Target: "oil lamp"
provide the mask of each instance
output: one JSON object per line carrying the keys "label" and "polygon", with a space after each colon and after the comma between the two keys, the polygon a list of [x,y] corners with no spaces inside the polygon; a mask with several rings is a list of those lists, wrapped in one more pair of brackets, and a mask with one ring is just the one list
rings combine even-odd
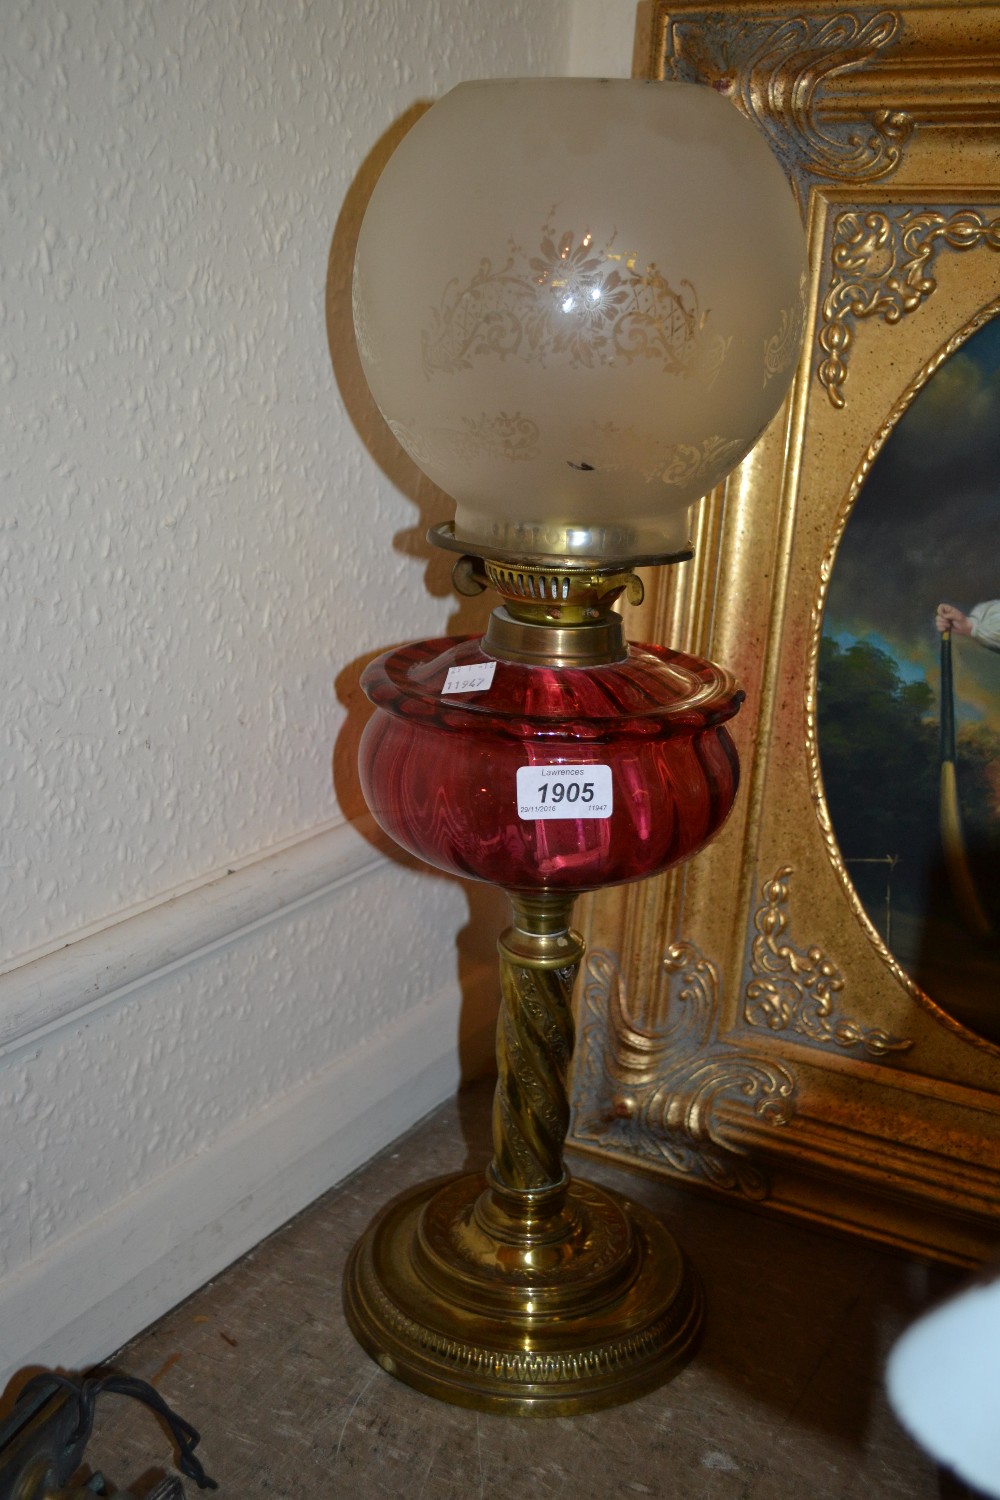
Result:
{"label": "oil lamp", "polygon": [[799,348],[804,260],[802,228],[788,183],[752,124],[712,90],[691,84],[565,79],[465,83],[434,105],[403,140],[376,186],[359,237],[354,280],[355,326],[366,377],[389,426],[420,467],[456,500],[455,522],[434,527],[430,540],[457,553],[453,580],[462,593],[494,588],[501,597],[483,637],[424,641],[390,653],[368,667],[362,682],[376,709],[360,746],[361,785],[376,820],[399,844],[441,869],[499,885],[509,893],[513,922],[499,939],[501,992],[491,1167],[424,1186],[384,1209],[353,1251],[344,1280],[346,1312],[355,1335],[384,1368],[425,1392],[466,1406],[531,1414],[563,1414],[622,1402],[666,1380],[693,1352],[702,1316],[699,1281],[657,1218],[622,1197],[568,1176],[563,1160],[573,1036],[571,993],[584,947],[569,918],[578,893],[657,874],[695,853],[723,824],[736,794],[739,766],[726,726],[743,696],[726,670],[676,650],[626,642],[615,601],[642,599],[637,567],[688,558],[688,508],[745,456],[782,401]]}

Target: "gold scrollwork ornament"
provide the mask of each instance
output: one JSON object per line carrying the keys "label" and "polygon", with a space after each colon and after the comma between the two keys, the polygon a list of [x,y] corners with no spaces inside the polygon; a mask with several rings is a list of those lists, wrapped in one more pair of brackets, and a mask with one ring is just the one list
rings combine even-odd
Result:
{"label": "gold scrollwork ornament", "polygon": [[873,110],[860,132],[855,121],[843,121],[823,115],[825,87],[844,75],[866,69],[898,44],[901,32],[901,17],[894,11],[843,12],[819,17],[803,15],[750,25],[737,9],[731,16],[712,10],[710,27],[696,14],[668,24],[664,76],[707,83],[729,97],[763,129],[789,172],[801,198],[810,179],[868,181],[883,179],[896,170],[914,122],[905,111],[884,109]]}
{"label": "gold scrollwork ornament", "polygon": [[663,960],[671,992],[666,1021],[654,1028],[641,1027],[630,1016],[619,960],[610,951],[594,950],[587,963],[583,991],[580,1042],[575,1077],[573,1139],[628,1157],[639,1157],[751,1199],[764,1199],[770,1190],[766,1176],[724,1128],[720,1106],[747,1112],[773,1126],[787,1123],[794,1109],[795,1083],[787,1068],[717,1040],[718,969],[689,941],[671,943]]}
{"label": "gold scrollwork ornament", "polygon": [[879,1028],[864,1028],[858,1021],[837,1014],[837,1000],[845,985],[841,972],[818,945],[800,948],[790,941],[788,907],[792,867],[784,866],[762,886],[762,902],[754,916],[756,934],[751,945],[750,978],[744,990],[744,1018],[750,1025],[778,1032],[790,1032],[811,1042],[836,1046],[845,1049],[859,1048],[875,1059],[909,1050],[913,1044],[909,1039],[896,1037]]}
{"label": "gold scrollwork ornament", "polygon": [[892,326],[919,307],[938,287],[933,272],[935,258],[941,249],[966,250],[981,246],[1000,251],[1000,218],[967,208],[946,214],[939,209],[890,208],[856,208],[839,214],[834,220],[830,253],[831,271],[829,288],[822,303],[818,342],[823,355],[816,373],[832,404],[839,409],[845,406],[843,387],[847,378],[847,358],[856,321],[875,317]]}

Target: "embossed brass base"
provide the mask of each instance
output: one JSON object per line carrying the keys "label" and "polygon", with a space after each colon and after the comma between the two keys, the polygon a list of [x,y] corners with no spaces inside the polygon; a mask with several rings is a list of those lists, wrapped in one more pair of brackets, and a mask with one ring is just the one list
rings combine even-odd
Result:
{"label": "embossed brass base", "polygon": [[499,939],[502,996],[497,1042],[498,1080],[493,1112],[494,1159],[486,1174],[469,1174],[422,1186],[386,1208],[352,1252],[345,1276],[345,1308],[354,1335],[383,1368],[422,1391],[455,1404],[528,1415],[562,1415],[622,1403],[666,1381],[694,1352],[702,1316],[701,1288],[671,1236],[651,1214],[618,1195],[569,1178],[561,1158],[569,1115],[567,1076],[573,1044],[572,990],[584,943],[568,924],[573,894],[544,891],[511,893],[514,922]]}
{"label": "embossed brass base", "polygon": [[672,1237],[653,1215],[618,1195],[578,1181],[511,1200],[490,1171],[423,1185],[386,1208],[352,1252],[345,1278],[345,1307],[355,1337],[385,1370],[427,1394],[462,1406],[525,1415],[565,1415],[626,1402],[668,1380],[694,1352],[702,1319],[701,1287]]}

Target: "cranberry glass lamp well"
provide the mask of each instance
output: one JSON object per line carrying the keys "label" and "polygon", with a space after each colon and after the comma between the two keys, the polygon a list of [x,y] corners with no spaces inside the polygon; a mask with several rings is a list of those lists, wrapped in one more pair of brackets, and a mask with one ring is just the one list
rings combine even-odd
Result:
{"label": "cranberry glass lamp well", "polygon": [[[660,647],[632,646],[625,662],[584,669],[540,667],[490,658],[477,638],[420,642],[384,657],[367,669],[362,684],[379,710],[366,729],[361,751],[362,790],[378,822],[398,843],[439,868],[516,890],[584,891],[656,874],[695,852],[717,831],[733,803],[738,775],[735,751],[723,723],[736,712],[742,695],[729,675],[713,665]],[[448,672],[478,663],[492,668],[487,690],[443,694]]]}
{"label": "cranberry glass lamp well", "polygon": [[584,944],[568,923],[576,893],[655,874],[696,852],[721,826],[737,793],[737,761],[726,726],[743,696],[724,669],[663,647],[627,645],[615,601],[642,598],[636,566],[687,558],[687,508],[746,453],[783,399],[800,341],[804,245],[790,189],[753,126],[728,103],[698,86],[579,80],[463,84],[430,110],[404,139],[375,188],[359,239],[353,292],[359,348],[373,394],[394,433],[428,475],[457,496],[456,522],[435,528],[430,539],[458,553],[454,578],[461,593],[493,587],[501,598],[483,638],[426,641],[386,654],[362,679],[375,708],[359,756],[364,793],[380,825],[403,846],[442,869],[501,885],[510,894],[514,922],[499,939],[501,992],[492,1166],[409,1194],[382,1213],[354,1249],[345,1276],[345,1308],[356,1336],[383,1367],[421,1389],[458,1404],[529,1414],[562,1414],[621,1402],[667,1379],[694,1351],[702,1314],[698,1281],[663,1225],[628,1200],[568,1177],[563,1160],[573,1028],[571,995]]}

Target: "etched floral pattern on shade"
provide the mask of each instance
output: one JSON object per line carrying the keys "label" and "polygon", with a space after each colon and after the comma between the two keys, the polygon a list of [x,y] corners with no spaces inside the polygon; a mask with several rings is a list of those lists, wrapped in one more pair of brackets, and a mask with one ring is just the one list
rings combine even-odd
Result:
{"label": "etched floral pattern on shade", "polygon": [[531,255],[511,239],[503,265],[483,256],[471,277],[451,279],[422,334],[422,363],[426,377],[470,369],[477,359],[514,357],[543,365],[551,359],[565,360],[574,368],[643,358],[657,361],[668,373],[712,381],[718,374],[729,343],[707,331],[708,313],[701,311],[695,287],[686,278],[673,285],[654,263],[641,266],[637,255],[615,251],[613,241],[598,251],[590,231],[579,238],[569,229],[558,236],[551,219],[542,227],[538,251]]}
{"label": "etched floral pattern on shade", "polygon": [[764,342],[764,386],[787,370],[799,351],[805,320],[806,294],[806,279],[804,273],[800,280],[798,301],[790,308],[781,311],[778,329]]}
{"label": "etched floral pattern on shade", "polygon": [[[678,487],[704,481],[706,487],[720,465],[731,467],[743,457],[757,436],[729,438],[713,435],[698,443],[665,442],[660,436],[608,421],[580,436],[580,450],[586,452],[588,466],[610,473],[639,473],[646,482]],[[461,429],[440,427],[419,434],[411,426],[393,420],[387,425],[418,464],[440,464],[450,459],[513,463],[537,459],[543,434],[537,423],[520,413],[491,415],[483,412],[479,418],[463,418]]]}
{"label": "etched floral pattern on shade", "polygon": [[682,486],[708,479],[724,461],[728,467],[737,462],[751,446],[751,439],[710,436],[699,444],[667,442],[657,435],[607,421],[595,429],[592,447],[594,465],[605,471],[639,472],[645,481],[673,486]]}
{"label": "etched floral pattern on shade", "polygon": [[387,417],[386,422],[393,435],[418,466],[425,469],[435,462],[435,453],[426,433],[415,427]]}
{"label": "etched floral pattern on shade", "polygon": [[419,465],[440,464],[457,458],[468,463],[482,461],[512,463],[536,460],[539,456],[540,430],[537,423],[519,412],[510,413],[502,412],[492,416],[484,412],[477,418],[462,417],[462,428],[435,427],[427,431],[419,431],[412,425],[390,420],[388,424],[394,435]]}
{"label": "etched floral pattern on shade", "polygon": [[434,430],[434,439],[440,441],[445,451],[468,462],[483,460],[509,462],[528,461],[538,458],[540,431],[537,423],[519,412],[510,413],[501,412],[493,417],[484,412],[477,418],[462,417],[462,430],[439,428]]}

